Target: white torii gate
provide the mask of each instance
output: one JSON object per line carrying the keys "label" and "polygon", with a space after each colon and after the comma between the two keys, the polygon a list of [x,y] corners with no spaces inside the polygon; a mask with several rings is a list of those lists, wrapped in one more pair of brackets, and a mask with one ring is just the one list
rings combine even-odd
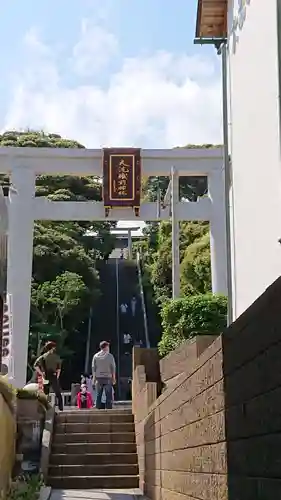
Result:
{"label": "white torii gate", "polygon": [[128,258],[131,259],[132,259],[133,252],[132,241],[132,232],[134,232],[140,230],[140,226],[135,225],[137,226],[127,227],[115,227],[112,231],[111,230],[112,234],[118,234],[120,235],[125,234],[127,238],[128,244]]}
{"label": "white torii gate", "polygon": [[[78,221],[91,220],[101,221],[106,220],[117,220],[153,221],[170,219],[170,207],[159,210],[158,203],[142,203],[139,218],[132,210],[124,208],[119,209],[115,208],[110,211],[109,217],[105,218],[104,202],[71,202],[61,201],[55,202],[43,197],[35,197],[35,183],[37,175],[73,175],[84,176],[91,175],[102,176],[102,150],[85,149],[33,148],[0,148],[0,172],[9,173],[14,190],[10,190],[8,205],[8,245],[7,292],[12,296],[13,326],[12,338],[14,362],[14,382],[18,388],[25,384],[29,331],[34,220],[74,220]],[[211,262],[212,272],[212,292],[227,295],[227,280],[224,182],[223,151],[221,147],[201,149],[142,150],[142,176],[170,176],[172,168],[174,173],[172,190],[174,198],[173,209],[173,218],[178,228],[178,221],[210,221]],[[196,202],[182,202],[178,200],[178,181],[180,176],[201,176],[208,176],[208,197],[201,198]],[[177,265],[174,287],[179,287],[179,270]],[[177,243],[173,248],[174,257],[178,260]]]}

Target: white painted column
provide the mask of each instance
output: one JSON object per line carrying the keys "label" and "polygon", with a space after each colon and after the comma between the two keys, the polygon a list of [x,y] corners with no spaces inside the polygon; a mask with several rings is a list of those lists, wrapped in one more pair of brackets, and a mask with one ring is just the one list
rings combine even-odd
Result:
{"label": "white painted column", "polygon": [[26,382],[27,356],[29,335],[31,282],[32,268],[34,213],[33,202],[35,194],[35,177],[34,172],[23,166],[21,167],[15,167],[11,175],[11,181],[15,189],[10,191],[8,213],[8,255],[7,278],[7,291],[11,294],[12,306],[12,351],[14,367],[14,383],[16,387],[23,387]]}
{"label": "white painted column", "polygon": [[211,259],[212,289],[213,293],[219,293],[228,296],[227,281],[227,259],[226,238],[225,215],[224,174],[224,170],[218,170],[212,172],[208,177],[208,186],[209,196],[212,203],[212,207],[210,217],[210,237]]}
{"label": "white painted column", "polygon": [[128,254],[129,260],[132,260],[132,236],[130,228],[128,231]]}
{"label": "white painted column", "polygon": [[173,166],[172,170],[171,181],[171,207],[172,229],[172,295],[173,299],[180,297],[180,267],[179,244],[179,224],[177,216],[177,208],[179,200],[179,179],[178,174],[175,168]]}

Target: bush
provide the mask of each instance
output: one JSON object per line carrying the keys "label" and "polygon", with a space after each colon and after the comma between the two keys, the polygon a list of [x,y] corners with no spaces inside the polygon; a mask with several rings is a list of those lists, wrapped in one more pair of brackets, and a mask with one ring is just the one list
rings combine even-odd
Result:
{"label": "bush", "polygon": [[25,389],[18,389],[17,392],[17,398],[20,399],[34,400],[38,400],[44,408],[47,411],[50,407],[47,396],[42,392],[41,391],[37,391]]}
{"label": "bush", "polygon": [[186,297],[168,301],[163,306],[161,312],[163,332],[162,338],[158,345],[159,352],[161,356],[165,356],[174,349],[186,340],[194,337],[198,335],[211,335],[220,334],[226,326],[227,316],[227,301],[226,297],[218,295],[206,294]]}
{"label": "bush", "polygon": [[0,376],[0,393],[13,413],[15,408],[16,399],[21,399],[38,400],[44,408],[47,411],[50,407],[47,396],[43,392],[25,389],[16,389],[10,384],[5,376]]}
{"label": "bush", "polygon": [[39,475],[30,476],[28,475],[23,475],[17,478],[13,483],[10,491],[7,497],[7,500],[38,500],[41,486],[43,485],[43,481]]}
{"label": "bush", "polygon": [[3,397],[6,403],[9,407],[12,412],[14,412],[16,391],[9,382],[7,378],[8,377],[2,376],[0,374],[0,393]]}

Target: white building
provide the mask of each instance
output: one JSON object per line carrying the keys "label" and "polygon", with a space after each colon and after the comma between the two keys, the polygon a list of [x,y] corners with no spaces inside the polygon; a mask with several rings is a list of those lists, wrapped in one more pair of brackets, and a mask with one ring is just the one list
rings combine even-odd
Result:
{"label": "white building", "polygon": [[231,176],[230,209],[231,223],[233,315],[234,319],[242,313],[281,273],[281,246],[279,242],[281,235],[281,172],[280,149],[280,122],[279,45],[278,21],[280,5],[279,0],[198,0],[198,11],[196,37],[210,43],[211,39],[228,39],[228,91],[229,151],[232,162]]}

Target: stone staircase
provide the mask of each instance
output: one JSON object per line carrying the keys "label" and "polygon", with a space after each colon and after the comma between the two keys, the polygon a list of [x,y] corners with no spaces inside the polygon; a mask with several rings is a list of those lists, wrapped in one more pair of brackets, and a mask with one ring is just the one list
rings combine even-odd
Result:
{"label": "stone staircase", "polygon": [[75,410],[65,411],[56,415],[48,474],[48,485],[57,489],[91,489],[98,488],[115,489],[138,488],[139,484],[138,467],[138,462],[136,450],[134,421],[132,411],[127,409],[99,410]]}

